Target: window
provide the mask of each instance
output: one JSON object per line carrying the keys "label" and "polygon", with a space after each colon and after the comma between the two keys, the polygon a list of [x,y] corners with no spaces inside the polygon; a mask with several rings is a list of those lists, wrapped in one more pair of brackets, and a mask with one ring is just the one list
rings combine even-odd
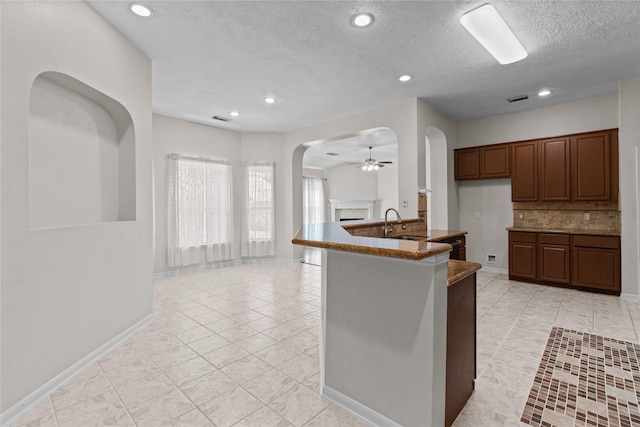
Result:
{"label": "window", "polygon": [[303,224],[313,224],[325,222],[325,206],[324,181],[322,178],[308,177],[303,177]]}
{"label": "window", "polygon": [[[325,222],[325,206],[324,179],[311,177],[303,177],[303,224],[313,224]],[[317,265],[321,265],[321,250],[317,248],[305,247],[303,254],[303,259],[305,263]]]}
{"label": "window", "polygon": [[225,161],[184,156],[173,154],[169,156],[169,177],[170,183],[169,206],[168,263],[172,266],[186,265],[228,259],[232,257],[231,247],[233,242],[232,199],[232,184],[231,165]]}
{"label": "window", "polygon": [[265,256],[271,256],[275,254],[274,221],[275,217],[274,210],[274,164],[270,162],[255,162],[244,164],[244,202],[242,256],[252,257]]}

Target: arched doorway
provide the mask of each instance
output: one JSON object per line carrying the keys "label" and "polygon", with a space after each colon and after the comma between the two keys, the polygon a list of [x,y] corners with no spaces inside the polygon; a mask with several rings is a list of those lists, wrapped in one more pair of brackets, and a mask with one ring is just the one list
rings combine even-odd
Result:
{"label": "arched doorway", "polygon": [[434,127],[430,127],[426,129],[425,146],[425,166],[427,195],[428,193],[427,216],[429,229],[448,229],[449,224],[448,217],[448,169],[447,146],[446,135],[439,129]]}

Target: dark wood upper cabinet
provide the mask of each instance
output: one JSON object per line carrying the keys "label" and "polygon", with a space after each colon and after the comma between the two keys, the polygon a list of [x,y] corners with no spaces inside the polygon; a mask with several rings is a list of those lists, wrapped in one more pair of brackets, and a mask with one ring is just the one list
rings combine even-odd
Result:
{"label": "dark wood upper cabinet", "polygon": [[557,138],[538,141],[539,157],[539,201],[567,201],[571,199],[570,148],[570,137]]}
{"label": "dark wood upper cabinet", "polygon": [[510,178],[510,144],[494,144],[496,145],[474,147],[458,149],[454,149],[454,165],[455,169],[454,174],[456,180],[472,180],[502,178]]}
{"label": "dark wood upper cabinet", "polygon": [[551,138],[464,148],[454,150],[455,180],[472,180],[502,178],[511,178],[512,202],[551,201],[617,201],[619,186],[618,129],[616,129],[569,135]]}
{"label": "dark wood upper cabinet", "polygon": [[454,174],[456,180],[469,180],[480,179],[480,149],[477,147],[472,148],[458,149],[454,150]]}
{"label": "dark wood upper cabinet", "polygon": [[525,142],[513,143],[511,147],[511,155],[512,201],[538,201],[538,150],[536,141],[527,141]]}
{"label": "dark wood upper cabinet", "polygon": [[500,144],[484,147],[480,147],[480,171],[482,179],[501,178],[510,178],[510,144]]}
{"label": "dark wood upper cabinet", "polygon": [[571,148],[572,199],[578,201],[617,200],[618,186],[617,131],[604,131],[578,135],[572,137]]}

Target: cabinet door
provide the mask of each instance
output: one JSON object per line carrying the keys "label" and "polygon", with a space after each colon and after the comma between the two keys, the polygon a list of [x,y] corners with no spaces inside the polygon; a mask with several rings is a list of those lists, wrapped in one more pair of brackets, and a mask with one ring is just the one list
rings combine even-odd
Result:
{"label": "cabinet door", "polygon": [[538,280],[557,283],[568,284],[571,282],[570,277],[570,253],[569,246],[540,243],[537,250],[538,264]]}
{"label": "cabinet door", "polygon": [[506,178],[510,177],[510,144],[499,144],[501,145],[496,145],[481,147],[480,156],[481,156],[480,169],[480,174],[483,179],[500,178]]}
{"label": "cabinet door", "polygon": [[573,283],[574,285],[610,291],[619,294],[621,289],[620,282],[620,251],[617,249],[611,249],[580,247],[573,247]]}
{"label": "cabinet door", "polygon": [[512,197],[512,201],[538,201],[538,153],[536,141],[526,141],[528,142],[513,143],[511,147],[511,159]]}
{"label": "cabinet door", "polygon": [[558,138],[539,141],[539,191],[540,201],[562,201],[571,199],[570,186],[571,182],[570,165],[570,138]]}
{"label": "cabinet door", "polygon": [[[515,279],[519,278],[528,279],[536,279],[536,244],[531,242],[524,242],[510,241],[509,246],[509,277]],[[533,238],[535,239],[535,234],[533,234]]]}
{"label": "cabinet door", "polygon": [[480,150],[477,148],[459,149],[454,150],[454,174],[456,180],[463,180],[480,179]]}
{"label": "cabinet door", "polygon": [[609,131],[573,136],[571,148],[572,196],[572,200],[579,201],[611,200],[611,148]]}

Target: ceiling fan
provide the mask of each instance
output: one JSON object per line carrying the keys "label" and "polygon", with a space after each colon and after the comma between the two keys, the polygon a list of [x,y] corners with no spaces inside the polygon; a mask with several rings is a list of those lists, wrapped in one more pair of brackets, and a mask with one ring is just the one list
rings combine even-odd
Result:
{"label": "ceiling fan", "polygon": [[365,160],[364,161],[359,167],[364,171],[367,171],[376,170],[383,167],[387,164],[391,164],[394,162],[388,161],[377,161],[373,159],[371,154],[372,146],[370,146],[369,149],[369,158]]}

